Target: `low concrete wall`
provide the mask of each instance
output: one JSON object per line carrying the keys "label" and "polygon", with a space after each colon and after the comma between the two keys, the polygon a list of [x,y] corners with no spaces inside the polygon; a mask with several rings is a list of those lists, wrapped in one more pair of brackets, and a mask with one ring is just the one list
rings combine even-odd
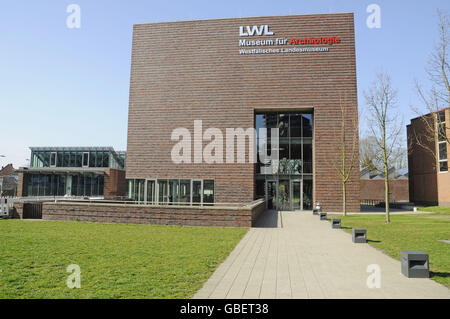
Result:
{"label": "low concrete wall", "polygon": [[212,206],[208,207],[182,206],[160,206],[140,205],[118,204],[70,202],[53,202],[43,203],[42,212],[42,216],[44,220],[75,221],[73,220],[95,222],[149,224],[170,225],[207,226],[251,227],[260,214],[265,210],[265,201],[259,200],[242,207],[220,207]]}

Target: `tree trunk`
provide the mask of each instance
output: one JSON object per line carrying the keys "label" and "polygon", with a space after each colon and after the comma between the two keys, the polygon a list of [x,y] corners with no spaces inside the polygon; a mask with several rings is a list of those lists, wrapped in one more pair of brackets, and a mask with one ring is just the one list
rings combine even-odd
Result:
{"label": "tree trunk", "polygon": [[347,212],[346,205],[346,183],[343,183],[343,216],[346,216]]}
{"label": "tree trunk", "polygon": [[389,181],[388,170],[388,166],[386,162],[385,161],[384,167],[385,165],[385,199],[386,217],[386,223],[390,223],[390,216],[389,197]]}

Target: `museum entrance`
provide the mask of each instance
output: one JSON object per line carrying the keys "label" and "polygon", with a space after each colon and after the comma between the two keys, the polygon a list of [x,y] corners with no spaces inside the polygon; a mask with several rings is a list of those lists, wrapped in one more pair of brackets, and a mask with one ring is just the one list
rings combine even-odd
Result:
{"label": "museum entrance", "polygon": [[255,198],[265,198],[268,209],[287,210],[312,210],[313,180],[313,109],[305,110],[255,113],[255,125],[257,142],[258,160],[255,167]]}
{"label": "museum entrance", "polygon": [[266,196],[267,208],[270,209],[287,211],[298,210],[308,210],[312,209],[312,204],[311,200],[312,196],[312,180],[303,180],[295,177],[293,178],[275,180],[267,180],[265,194]]}

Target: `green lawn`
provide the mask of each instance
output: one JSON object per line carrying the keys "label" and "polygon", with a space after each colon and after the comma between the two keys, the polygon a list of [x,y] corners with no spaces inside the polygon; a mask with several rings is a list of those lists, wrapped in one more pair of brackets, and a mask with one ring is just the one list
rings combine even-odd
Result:
{"label": "green lawn", "polygon": [[434,206],[430,206],[426,207],[419,207],[418,209],[419,211],[423,211],[439,213],[449,214],[450,216],[450,207]]}
{"label": "green lawn", "polygon": [[394,258],[400,260],[400,252],[403,250],[420,250],[428,253],[430,262],[430,274],[431,278],[438,282],[443,284],[450,288],[450,245],[439,241],[440,240],[450,240],[450,212],[442,212],[438,213],[419,215],[397,215],[391,214],[391,224],[385,224],[385,215],[366,214],[362,215],[334,216],[330,216],[330,218],[341,218],[343,228],[351,233],[351,228],[367,228],[367,233],[368,243],[384,252]]}
{"label": "green lawn", "polygon": [[[244,228],[222,228],[140,225],[109,224],[78,222],[0,220],[0,298],[190,298],[203,284],[217,267],[227,256],[248,230]],[[65,271],[69,264],[78,264],[81,269],[81,288],[69,289],[66,285],[67,278],[70,274]]]}

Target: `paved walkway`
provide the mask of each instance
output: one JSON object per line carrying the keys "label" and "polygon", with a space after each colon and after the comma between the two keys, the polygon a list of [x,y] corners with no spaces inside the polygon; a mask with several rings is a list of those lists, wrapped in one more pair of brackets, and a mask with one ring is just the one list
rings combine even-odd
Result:
{"label": "paved walkway", "polygon": [[[389,257],[367,244],[354,244],[351,239],[351,235],[340,229],[332,229],[328,221],[320,221],[319,217],[309,212],[286,212],[278,213],[270,211],[260,218],[257,227],[252,228],[193,298],[364,298],[450,298],[450,290],[443,286],[429,279],[413,279],[404,277],[401,273],[400,262]],[[366,282],[370,274],[366,271],[369,264],[379,264],[381,271],[381,288],[368,288]]]}

